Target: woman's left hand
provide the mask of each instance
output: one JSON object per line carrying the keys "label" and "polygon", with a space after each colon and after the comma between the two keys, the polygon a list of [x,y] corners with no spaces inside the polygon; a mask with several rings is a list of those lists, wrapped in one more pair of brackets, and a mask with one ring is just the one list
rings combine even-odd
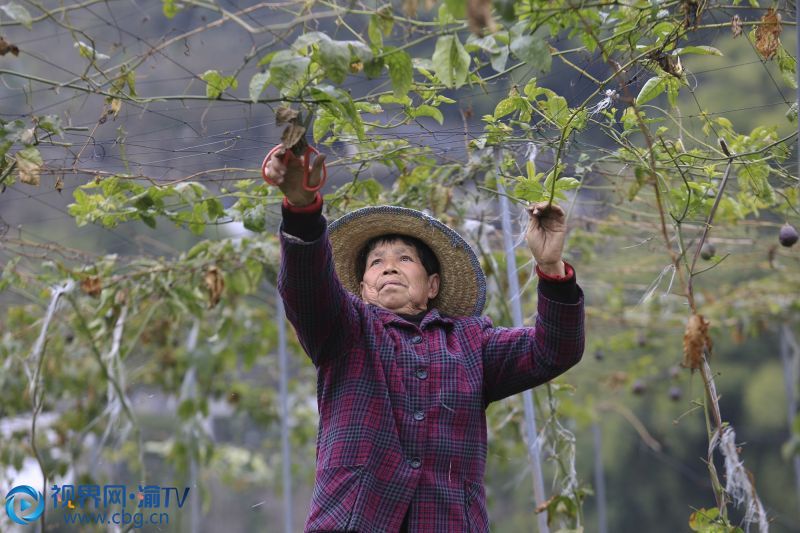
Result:
{"label": "woman's left hand", "polygon": [[526,241],[541,271],[548,275],[565,276],[565,269],[562,256],[566,235],[567,226],[565,213],[560,206],[544,201],[530,205],[526,208],[529,214],[530,218],[526,233]]}

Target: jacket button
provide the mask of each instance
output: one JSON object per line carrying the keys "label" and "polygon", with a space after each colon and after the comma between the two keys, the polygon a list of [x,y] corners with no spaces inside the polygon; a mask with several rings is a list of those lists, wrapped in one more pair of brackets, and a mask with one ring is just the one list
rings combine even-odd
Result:
{"label": "jacket button", "polygon": [[428,371],[423,368],[418,368],[415,373],[417,378],[421,380],[425,380],[428,376]]}
{"label": "jacket button", "polygon": [[420,411],[416,411],[413,416],[416,421],[422,421],[425,417],[425,416],[424,412]]}
{"label": "jacket button", "polygon": [[409,461],[409,465],[414,469],[418,469],[420,468],[422,463],[420,459],[418,458],[413,458]]}
{"label": "jacket button", "polygon": [[411,338],[411,342],[414,344],[420,344],[422,341],[423,340],[421,336],[417,335]]}

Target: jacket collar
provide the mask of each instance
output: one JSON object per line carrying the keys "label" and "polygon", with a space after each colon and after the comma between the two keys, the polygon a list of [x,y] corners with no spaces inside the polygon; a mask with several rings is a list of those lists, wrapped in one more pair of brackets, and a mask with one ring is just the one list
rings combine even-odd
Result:
{"label": "jacket collar", "polygon": [[[377,315],[385,325],[393,324],[408,327],[413,327],[413,323],[409,322],[393,312],[372,304],[367,305],[374,310]],[[423,330],[431,324],[440,324],[447,327],[451,327],[455,325],[455,321],[451,318],[441,314],[437,308],[434,308],[429,311],[420,324],[420,329]]]}

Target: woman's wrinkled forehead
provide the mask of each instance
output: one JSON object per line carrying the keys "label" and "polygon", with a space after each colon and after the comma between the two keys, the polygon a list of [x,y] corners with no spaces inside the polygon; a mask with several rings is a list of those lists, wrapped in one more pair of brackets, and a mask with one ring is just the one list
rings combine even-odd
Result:
{"label": "woman's wrinkled forehead", "polygon": [[390,252],[397,254],[412,254],[416,257],[418,257],[418,252],[416,248],[398,239],[389,240],[376,242],[368,252],[367,255],[367,259],[374,257],[381,257]]}

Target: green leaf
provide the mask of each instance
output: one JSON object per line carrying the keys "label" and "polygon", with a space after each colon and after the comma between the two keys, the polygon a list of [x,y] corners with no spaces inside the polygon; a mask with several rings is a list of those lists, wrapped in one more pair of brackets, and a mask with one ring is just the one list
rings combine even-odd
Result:
{"label": "green leaf", "polygon": [[318,113],[317,117],[313,124],[313,137],[315,142],[319,143],[335,122],[335,117],[327,111]]}
{"label": "green leaf", "polygon": [[378,100],[380,104],[398,104],[406,106],[411,106],[412,102],[411,98],[406,95],[399,96],[389,95],[381,95]]}
{"label": "green leaf", "polygon": [[372,79],[380,77],[382,73],[383,69],[385,65],[385,61],[383,57],[377,57],[365,62],[364,63],[364,72],[368,79]]}
{"label": "green leaf", "polygon": [[534,161],[529,159],[526,163],[526,172],[527,178],[532,180],[536,180],[537,177],[535,163]]}
{"label": "green leaf", "polygon": [[667,92],[668,101],[671,107],[676,107],[681,83],[677,78],[673,77],[669,77],[666,88]]}
{"label": "green leaf", "polygon": [[135,71],[131,70],[125,74],[125,80],[129,90],[130,96],[137,96],[135,85]]}
{"label": "green leaf", "polygon": [[538,180],[526,178],[520,180],[515,187],[514,192],[514,196],[525,200],[529,202],[536,202],[541,201],[544,197],[544,190],[542,185]]}
{"label": "green leaf", "polygon": [[383,35],[376,21],[378,15],[373,15],[370,19],[368,26],[367,34],[370,42],[373,46],[373,47],[377,49],[383,46]]}
{"label": "green leaf", "polygon": [[671,35],[675,32],[676,26],[673,22],[667,21],[662,21],[655,25],[651,31],[652,34],[657,38],[658,42],[663,43],[665,38]]}
{"label": "green leaf", "polygon": [[789,109],[785,114],[786,118],[791,122],[798,122],[798,102],[794,102]]}
{"label": "green leaf", "polygon": [[709,527],[713,525],[719,515],[719,510],[716,508],[712,508],[708,509],[701,509],[692,513],[689,520],[689,525],[692,531],[700,532],[704,532],[708,531]]}
{"label": "green leaf", "polygon": [[465,4],[467,3],[462,0],[445,0],[445,4],[448,10],[453,17],[459,19],[463,19],[466,14]]}
{"label": "green leaf", "polygon": [[140,211],[145,211],[154,206],[155,202],[148,192],[145,192],[135,196],[130,199],[131,203]]}
{"label": "green leaf", "polygon": [[257,64],[257,67],[262,67],[262,66],[270,64],[277,52],[278,51],[274,51],[267,54],[261,58]]}
{"label": "green leaf", "polygon": [[714,47],[710,46],[702,45],[697,46],[689,46],[677,49],[672,53],[676,55],[689,54],[708,55],[723,56],[723,53],[718,49]]}
{"label": "green leaf", "polygon": [[215,221],[225,216],[225,212],[224,205],[216,198],[209,198],[205,200],[209,221]]}
{"label": "green leaf", "polygon": [[410,113],[413,118],[425,116],[434,118],[442,126],[444,118],[440,110],[435,107],[428,105],[421,105]]}
{"label": "green leaf", "polygon": [[63,137],[63,129],[60,116],[56,115],[44,115],[46,116],[37,117],[35,120],[38,127],[45,131],[52,134],[56,134]]}
{"label": "green leaf", "polygon": [[490,60],[492,68],[497,72],[501,72],[505,70],[508,59],[509,53],[509,49],[506,47],[502,47],[498,53],[492,54],[490,56]]}
{"label": "green leaf", "polygon": [[446,86],[452,88],[458,88],[466,82],[469,72],[469,66],[471,58],[459,40],[456,35],[447,35],[439,37],[437,41],[432,59],[434,69],[439,80]]}
{"label": "green leaf", "polygon": [[238,83],[234,76],[222,76],[217,70],[207,70],[200,78],[207,82],[206,91],[206,96],[211,99],[218,99],[224,91],[229,88],[237,89]]}
{"label": "green leaf", "polygon": [[474,34],[470,34],[465,46],[468,51],[475,51],[476,48],[482,50],[489,56],[492,67],[495,71],[500,72],[504,70],[506,65],[509,53],[509,47],[505,44],[498,44],[497,38],[500,37],[496,34],[478,38]]}
{"label": "green leaf", "polygon": [[287,50],[281,50],[274,55],[270,64],[270,73],[272,82],[284,94],[303,87],[308,73],[308,69],[311,62],[310,58],[298,55],[291,51]]}
{"label": "green leaf", "polygon": [[251,101],[256,102],[261,94],[270,83],[270,72],[260,72],[253,76],[249,84],[249,94]]}
{"label": "green leaf", "polygon": [[780,47],[777,52],[776,59],[777,64],[784,80],[792,89],[797,89],[796,68],[796,59],[791,55],[787,53],[783,47]]}
{"label": "green leaf", "polygon": [[163,0],[163,4],[162,9],[163,13],[168,19],[172,19],[179,11],[179,8],[175,0]]}
{"label": "green leaf", "polygon": [[321,42],[318,51],[319,63],[323,68],[327,77],[332,81],[337,84],[343,83],[349,73],[351,56],[349,47],[346,42],[332,40],[328,39],[327,42]]}
{"label": "green leaf", "polygon": [[10,2],[10,3],[0,6],[0,8],[8,17],[24,26],[28,29],[32,29],[32,17],[26,8],[14,2]]}
{"label": "green leaf", "polygon": [[332,115],[340,119],[346,119],[348,126],[352,128],[359,140],[363,140],[365,135],[363,122],[357,109],[349,93],[329,85],[320,85],[309,89],[310,95]]}
{"label": "green leaf", "polygon": [[387,47],[388,53],[383,58],[389,70],[389,75],[392,82],[394,96],[399,97],[405,96],[411,88],[413,80],[413,71],[411,58],[405,51],[392,49]]}
{"label": "green leaf", "polygon": [[517,110],[517,105],[515,100],[520,97],[509,97],[500,101],[495,108],[493,116],[496,120],[510,114]]}
{"label": "green leaf", "polygon": [[531,35],[521,35],[516,37],[511,41],[510,48],[512,54],[532,67],[543,72],[549,71],[552,63],[552,57],[550,53],[548,44],[542,39]]}
{"label": "green leaf", "polygon": [[156,219],[152,216],[148,214],[141,212],[139,212],[139,217],[148,227],[152,228],[156,228]]}
{"label": "green leaf", "polygon": [[376,13],[371,16],[368,26],[368,36],[374,48],[377,49],[383,46],[383,36],[390,36],[393,26],[393,18],[391,6],[387,5],[379,9]]}
{"label": "green leaf", "polygon": [[560,190],[562,191],[574,189],[580,186],[580,181],[575,178],[571,177],[563,177],[556,180],[555,184],[556,190]]}
{"label": "green leaf", "polygon": [[202,253],[207,252],[211,244],[211,242],[207,240],[204,240],[194,246],[187,252],[186,259],[193,259]]}
{"label": "green leaf", "polygon": [[79,42],[74,43],[73,47],[78,49],[80,55],[92,61],[109,59],[110,56],[98,52],[91,46],[82,41],[77,41]]}
{"label": "green leaf", "polygon": [[368,36],[374,48],[379,48],[383,46],[383,36],[390,36],[393,26],[393,19],[390,6],[384,6],[389,8],[388,10],[383,8],[371,16],[368,26]]}
{"label": "green leaf", "polygon": [[668,76],[657,76],[649,79],[642,87],[636,98],[636,104],[640,105],[655,98],[665,91],[667,88]]}
{"label": "green leaf", "polygon": [[3,272],[0,275],[0,293],[12,283],[18,282],[20,278],[16,271],[16,266],[21,257],[17,256],[10,259],[3,268]]}

